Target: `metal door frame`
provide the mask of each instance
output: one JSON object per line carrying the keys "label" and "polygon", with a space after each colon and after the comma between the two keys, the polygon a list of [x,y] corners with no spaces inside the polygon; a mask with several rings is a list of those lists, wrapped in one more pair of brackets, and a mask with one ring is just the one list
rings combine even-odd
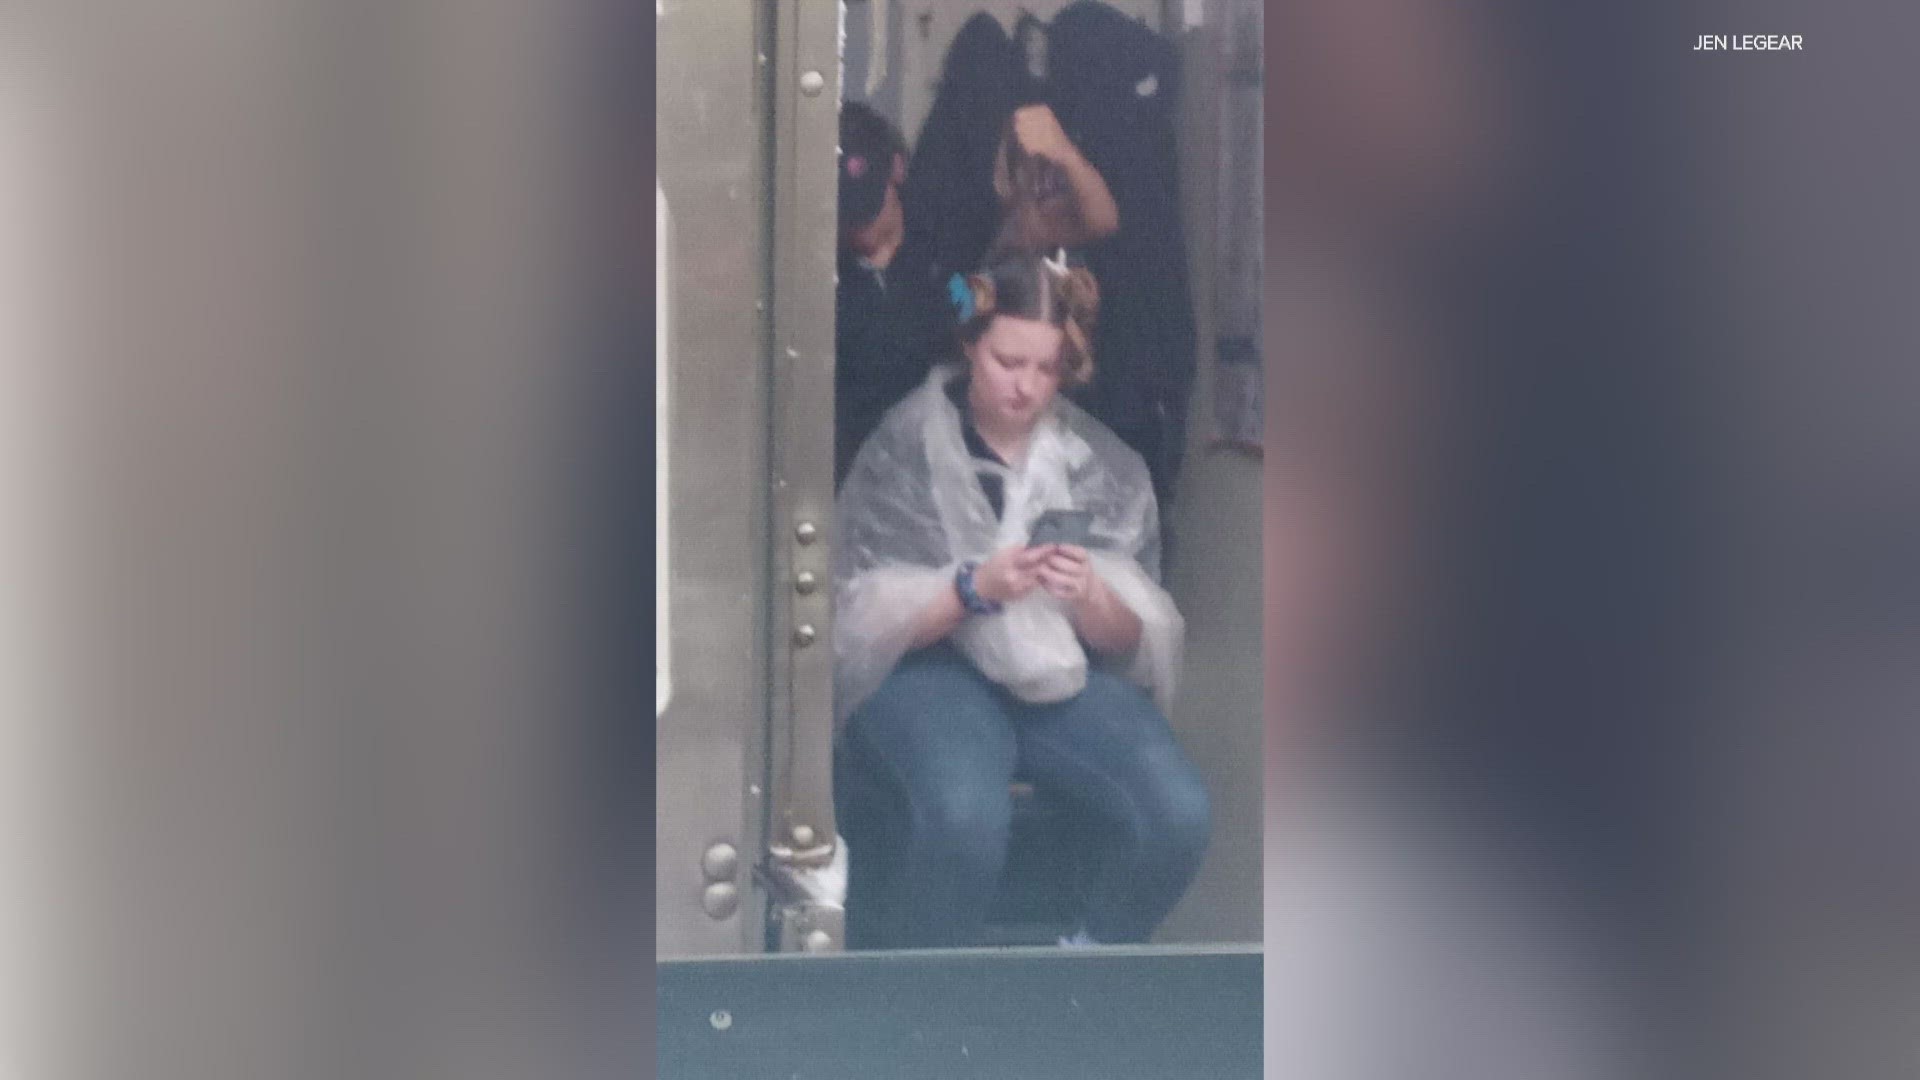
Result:
{"label": "metal door frame", "polygon": [[768,600],[763,572],[768,560],[767,477],[767,128],[763,4],[754,0],[683,0],[658,7],[656,174],[666,202],[668,291],[666,363],[671,464],[667,477],[671,574],[663,586],[669,597],[672,695],[657,719],[656,948],[662,957],[754,953],[765,947],[765,896],[753,886],[752,870],[765,846]]}
{"label": "metal door frame", "polygon": [[673,695],[658,720],[657,946],[662,957],[751,953],[765,949],[831,951],[843,944],[843,914],[836,905],[805,902],[780,887],[794,872],[829,862],[837,844],[832,802],[831,510],[840,12],[838,0],[684,0],[659,7],[657,167],[669,214],[670,493],[672,580],[666,582]]}
{"label": "metal door frame", "polygon": [[[842,11],[839,0],[775,0],[770,4],[771,162],[771,342],[769,516],[773,529],[768,570],[771,672],[767,753],[769,784],[768,853],[776,881],[780,871],[823,865],[834,857],[837,841],[832,800],[833,656],[830,631],[833,476],[835,270],[837,265],[837,157]],[[780,950],[834,951],[843,945],[843,911],[794,896],[777,906],[773,945]]]}

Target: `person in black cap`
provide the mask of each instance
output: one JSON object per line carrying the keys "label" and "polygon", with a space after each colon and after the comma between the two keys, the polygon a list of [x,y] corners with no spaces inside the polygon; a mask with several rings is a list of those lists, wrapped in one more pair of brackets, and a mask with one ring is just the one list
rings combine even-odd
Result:
{"label": "person in black cap", "polygon": [[842,106],[840,121],[838,282],[836,296],[836,489],[860,447],[888,409],[921,384],[933,364],[951,352],[957,317],[927,246],[908,233],[900,192],[908,161],[903,140],[888,121],[864,104],[849,102]]}

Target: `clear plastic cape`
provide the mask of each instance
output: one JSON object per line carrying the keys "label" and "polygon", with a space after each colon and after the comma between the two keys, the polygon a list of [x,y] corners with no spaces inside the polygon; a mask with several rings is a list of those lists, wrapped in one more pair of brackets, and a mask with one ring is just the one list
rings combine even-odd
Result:
{"label": "clear plastic cape", "polygon": [[[1062,397],[1036,427],[1022,466],[1011,469],[973,458],[966,449],[959,412],[945,388],[962,370],[951,365],[936,367],[926,382],[891,410],[858,454],[838,498],[833,577],[835,590],[836,719],[843,723],[881,684],[908,648],[915,618],[943,589],[951,589],[959,565],[1026,542],[1036,519],[1049,508],[1090,511],[1094,571],[1142,621],[1141,641],[1130,655],[1099,660],[1146,689],[1164,712],[1169,710],[1181,664],[1185,622],[1159,581],[1160,535],[1157,507],[1145,462],[1106,427]],[[1084,686],[1089,660],[1062,603],[1038,590],[994,615],[969,617],[950,639],[983,673],[1027,702],[1067,700]],[[997,519],[976,476],[983,469],[1004,474],[1005,510]]]}

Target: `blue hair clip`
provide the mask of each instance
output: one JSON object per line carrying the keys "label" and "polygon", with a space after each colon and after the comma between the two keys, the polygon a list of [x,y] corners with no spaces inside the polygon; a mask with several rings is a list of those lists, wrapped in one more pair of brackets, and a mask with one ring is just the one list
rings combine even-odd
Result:
{"label": "blue hair clip", "polygon": [[958,321],[965,322],[974,316],[974,298],[972,290],[963,275],[956,273],[949,280],[949,296],[958,313]]}

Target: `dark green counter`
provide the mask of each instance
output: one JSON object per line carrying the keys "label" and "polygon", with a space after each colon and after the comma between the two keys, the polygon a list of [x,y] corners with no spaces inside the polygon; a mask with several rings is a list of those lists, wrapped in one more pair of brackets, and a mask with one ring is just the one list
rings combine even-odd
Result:
{"label": "dark green counter", "polygon": [[1133,948],[1072,951],[1053,949],[851,954],[819,957],[789,955],[665,962],[659,965],[658,1075],[664,1080],[934,1080],[965,1077],[999,1080],[1231,1080],[1261,1075],[1262,957],[1257,947],[1222,949]]}

